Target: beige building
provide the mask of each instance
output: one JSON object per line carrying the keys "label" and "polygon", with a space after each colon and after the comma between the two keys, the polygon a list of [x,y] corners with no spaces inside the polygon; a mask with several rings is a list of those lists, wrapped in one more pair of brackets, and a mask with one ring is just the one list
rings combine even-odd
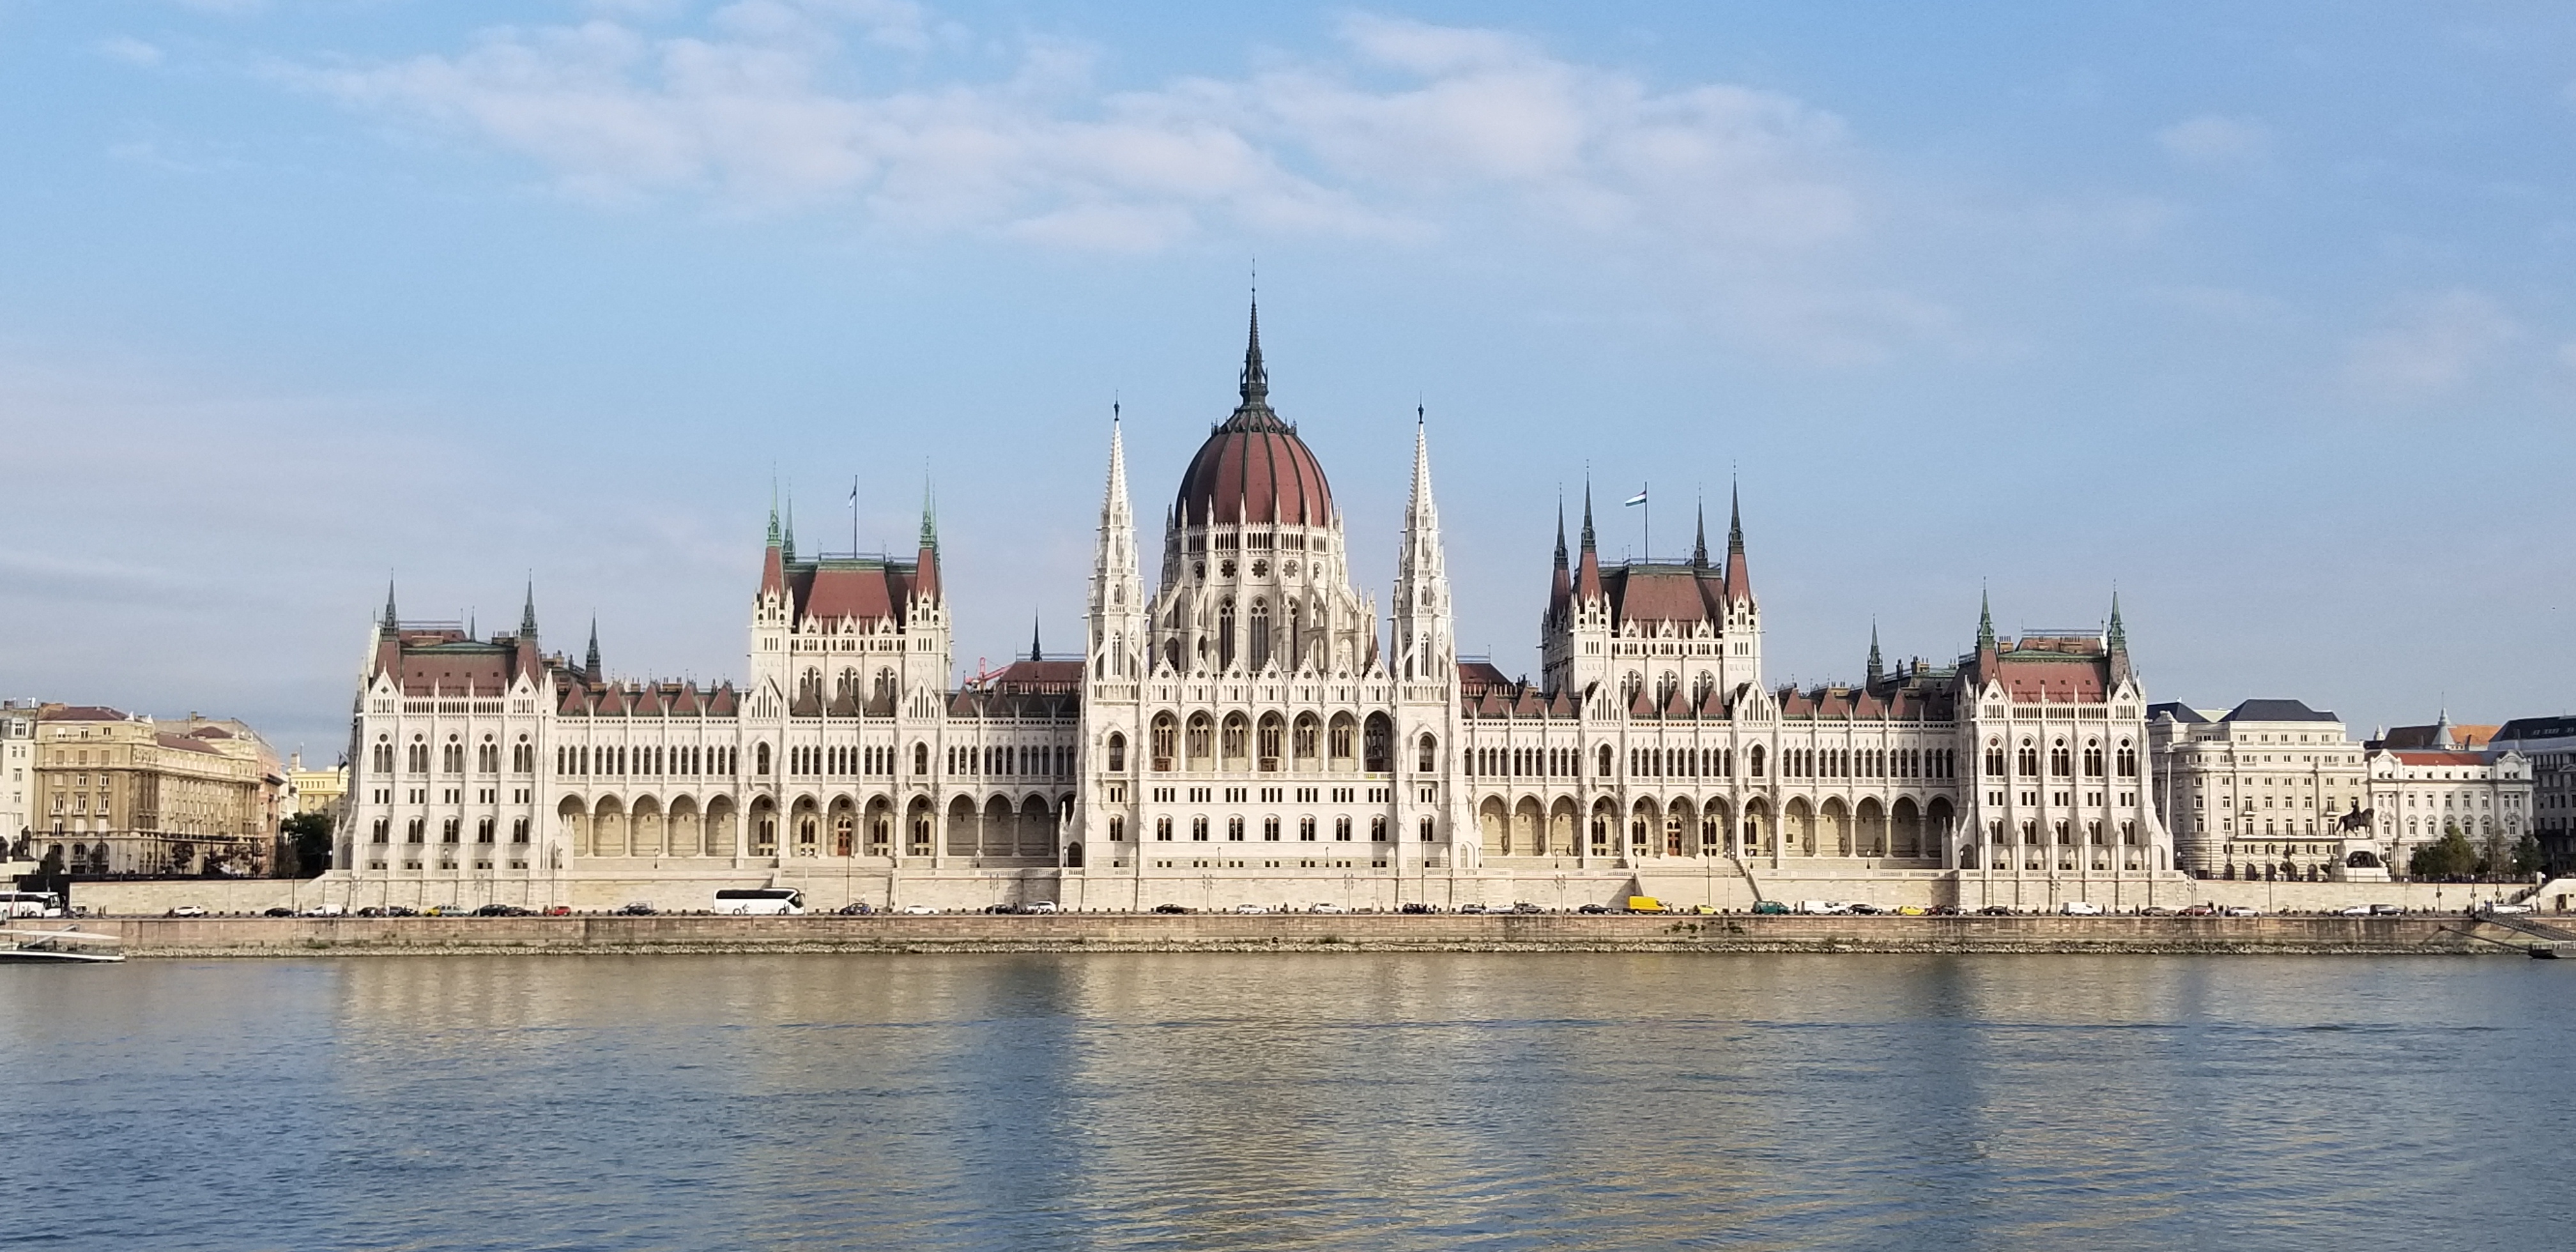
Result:
{"label": "beige building", "polygon": [[[33,843],[34,746],[37,723],[37,706],[32,702],[11,701],[0,705],[0,863],[14,864],[34,859],[26,846]],[[11,876],[31,871],[20,869],[11,871]]]}
{"label": "beige building", "polygon": [[2151,708],[2148,733],[2159,807],[2172,825],[2180,867],[2205,878],[2278,880],[2383,879],[2388,871],[2371,824],[2365,750],[2333,713],[2315,710],[2296,700],[2254,699],[2222,712],[2169,703]]}
{"label": "beige building", "polygon": [[2534,772],[2530,759],[2517,750],[2493,746],[2495,726],[2455,727],[2445,715],[2430,727],[2395,727],[2368,753],[2367,762],[2376,830],[2391,866],[2402,870],[2415,849],[2455,829],[2492,862],[2502,863],[2533,825]]}
{"label": "beige building", "polygon": [[268,747],[243,723],[195,717],[167,723],[105,707],[44,704],[37,711],[33,752],[33,857],[56,855],[72,874],[224,872],[243,876],[264,873],[269,862],[285,779]]}
{"label": "beige building", "polygon": [[345,762],[329,768],[306,769],[299,753],[290,759],[285,777],[287,793],[283,805],[283,816],[317,813],[331,815],[336,825],[340,821],[348,790],[349,769]]}

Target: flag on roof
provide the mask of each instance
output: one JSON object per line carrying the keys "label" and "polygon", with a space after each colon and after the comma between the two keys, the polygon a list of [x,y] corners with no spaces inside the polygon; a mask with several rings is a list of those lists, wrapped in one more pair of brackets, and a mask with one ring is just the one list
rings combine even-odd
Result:
{"label": "flag on roof", "polygon": [[1625,506],[1635,506],[1645,504],[1649,498],[1646,490],[1641,488],[1640,492],[1623,502]]}

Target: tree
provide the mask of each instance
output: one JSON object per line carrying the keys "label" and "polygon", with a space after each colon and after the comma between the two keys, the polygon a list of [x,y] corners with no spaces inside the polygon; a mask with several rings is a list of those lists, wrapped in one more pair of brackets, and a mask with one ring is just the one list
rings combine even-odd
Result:
{"label": "tree", "polygon": [[2546,860],[2536,835],[2530,832],[2525,832],[2515,847],[2512,858],[2512,869],[2516,876],[2527,876],[2539,872],[2545,867]]}
{"label": "tree", "polygon": [[2414,877],[2437,879],[2464,876],[2475,872],[2478,867],[2478,853],[2457,826],[2448,827],[2440,839],[2417,847],[2409,859],[2408,873]]}
{"label": "tree", "polygon": [[280,823],[280,834],[292,852],[294,864],[289,871],[292,876],[315,876],[328,869],[332,858],[334,825],[332,816],[322,811],[293,814]]}

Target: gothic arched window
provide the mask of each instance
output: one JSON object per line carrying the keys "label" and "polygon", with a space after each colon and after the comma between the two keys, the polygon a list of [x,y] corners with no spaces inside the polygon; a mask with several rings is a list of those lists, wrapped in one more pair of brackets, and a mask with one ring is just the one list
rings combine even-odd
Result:
{"label": "gothic arched window", "polygon": [[1271,637],[1270,626],[1271,618],[1266,599],[1255,598],[1250,609],[1247,668],[1255,672],[1262,671],[1269,663]]}
{"label": "gothic arched window", "polygon": [[1218,617],[1217,646],[1219,672],[1230,670],[1233,666],[1236,653],[1236,618],[1234,601],[1229,597],[1220,602]]}

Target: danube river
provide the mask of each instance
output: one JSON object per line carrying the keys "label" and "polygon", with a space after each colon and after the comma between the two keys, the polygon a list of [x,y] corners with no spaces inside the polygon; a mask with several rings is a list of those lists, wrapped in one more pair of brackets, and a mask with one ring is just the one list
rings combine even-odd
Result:
{"label": "danube river", "polygon": [[1358,1248],[2440,1248],[2562,1246],[2576,1212],[2567,1179],[2576,964],[2512,959],[1985,956],[1355,955],[409,957],[0,968],[0,1056],[8,1067],[0,1242],[85,1249]]}

